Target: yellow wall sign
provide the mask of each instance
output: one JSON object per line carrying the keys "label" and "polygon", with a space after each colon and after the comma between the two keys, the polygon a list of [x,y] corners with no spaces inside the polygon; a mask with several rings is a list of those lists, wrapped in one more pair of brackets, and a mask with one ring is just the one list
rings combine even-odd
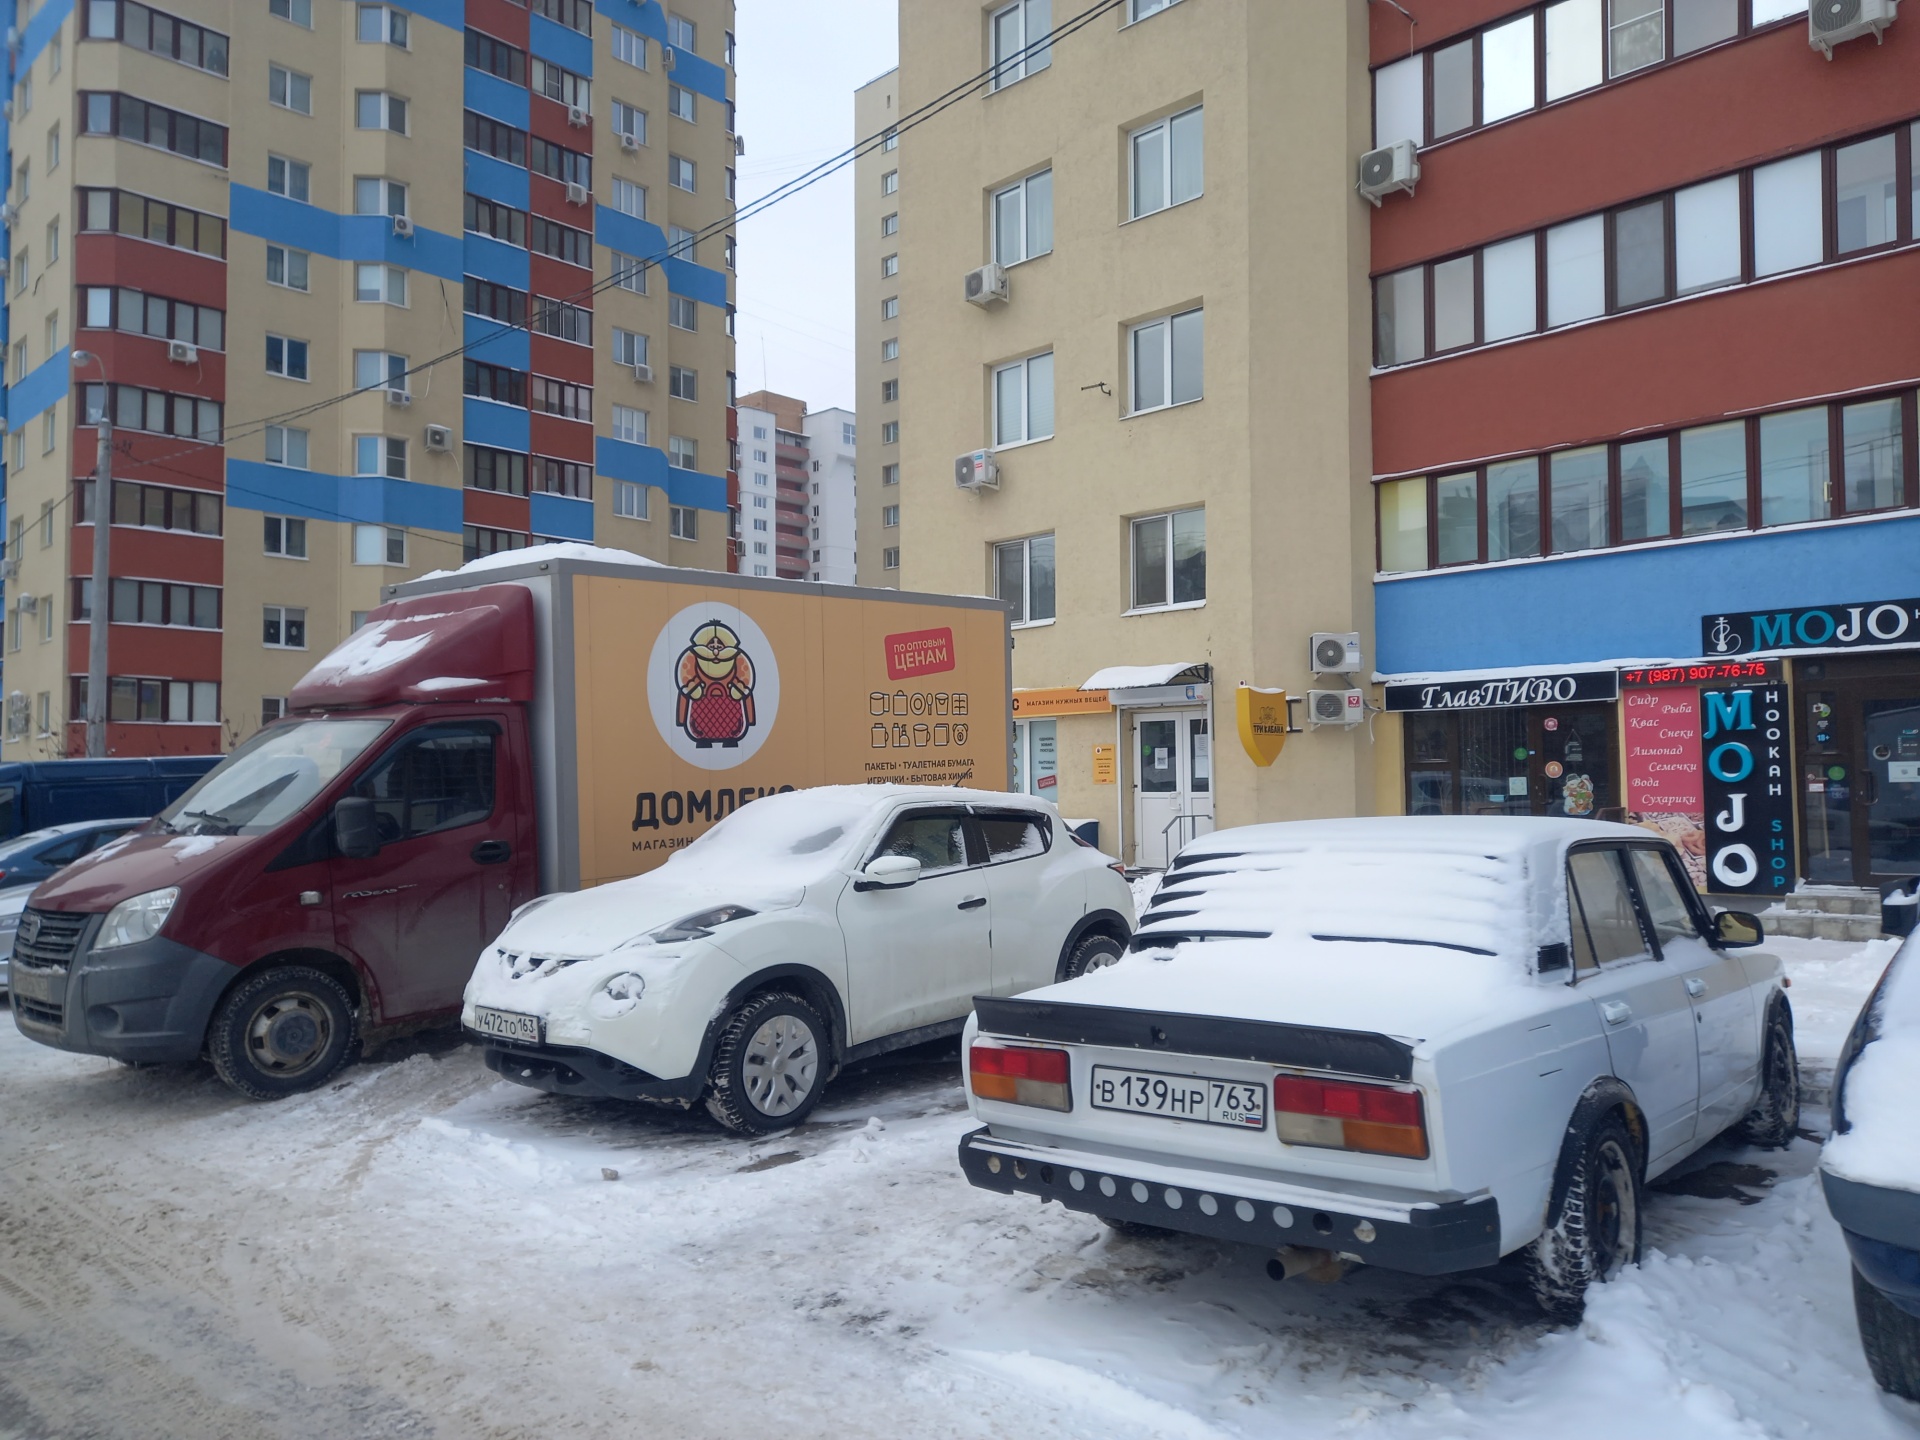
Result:
{"label": "yellow wall sign", "polygon": [[1093,783],[1105,785],[1117,783],[1116,745],[1110,743],[1092,745]]}
{"label": "yellow wall sign", "polygon": [[1107,691],[1085,691],[1073,688],[1014,690],[1012,698],[1012,713],[1016,719],[1075,714],[1103,714],[1111,712],[1112,706]]}
{"label": "yellow wall sign", "polygon": [[1269,767],[1283,750],[1288,730],[1288,710],[1285,690],[1263,689],[1242,685],[1236,690],[1236,712],[1239,735],[1244,749],[1257,766]]}

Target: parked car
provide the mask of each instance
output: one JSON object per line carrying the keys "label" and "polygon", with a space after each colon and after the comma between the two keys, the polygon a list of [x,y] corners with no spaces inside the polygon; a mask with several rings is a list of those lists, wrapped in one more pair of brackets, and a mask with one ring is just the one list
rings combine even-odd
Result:
{"label": "parked car", "polygon": [[144,817],[71,823],[38,830],[0,844],[0,992],[7,991],[11,950],[26,901],[35,886],[75,860],[100,848],[111,840],[145,823]]}
{"label": "parked car", "polygon": [[1049,1198],[1123,1226],[1144,1224],[1274,1249],[1269,1273],[1331,1275],[1356,1262],[1430,1275],[1486,1266],[1519,1251],[1540,1304],[1558,1318],[1578,1315],[1589,1284],[1612,1277],[1640,1255],[1643,1185],[1731,1126],[1761,1146],[1789,1144],[1799,1116],[1793,1030],[1780,967],[1752,916],[1704,908],[1671,845],[1636,827],[1572,820],[1491,817],[1371,819],[1263,825],[1212,833],[1179,854],[1119,964],[1018,997],[982,998],[966,1035],[970,1106],[982,1126],[962,1139],[959,1160],[974,1185]]}
{"label": "parked car", "polygon": [[1833,1132],[1822,1155],[1821,1178],[1830,1211],[1842,1229],[1851,1257],[1857,1321],[1870,1369],[1880,1388],[1911,1401],[1920,1401],[1920,1118],[1913,1101],[1920,1092],[1920,937],[1908,937],[1860,1013],[1838,1060],[1833,1085]]}
{"label": "parked car", "polygon": [[549,1092],[704,1105],[722,1124],[742,1133],[769,1133],[803,1121],[840,1065],[960,1031],[977,996],[1012,995],[1118,959],[1130,932],[1131,894],[1118,866],[1066,830],[1046,803],[996,792],[883,785],[828,787],[765,796],[743,807],[653,872],[578,893],[543,897],[523,907],[480,959],[466,992],[463,1022],[486,1046],[486,1064],[505,1077]]}

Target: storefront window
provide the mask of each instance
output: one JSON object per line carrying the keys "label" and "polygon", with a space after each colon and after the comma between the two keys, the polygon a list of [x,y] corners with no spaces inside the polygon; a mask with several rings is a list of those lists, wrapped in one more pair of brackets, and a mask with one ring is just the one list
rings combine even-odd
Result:
{"label": "storefront window", "polygon": [[1027,793],[1058,801],[1057,721],[1051,718],[1016,722],[1013,788],[1016,792]]}
{"label": "storefront window", "polygon": [[1614,740],[1614,706],[1603,704],[1406,714],[1404,723],[1408,815],[1530,815],[1608,819],[1621,819]]}

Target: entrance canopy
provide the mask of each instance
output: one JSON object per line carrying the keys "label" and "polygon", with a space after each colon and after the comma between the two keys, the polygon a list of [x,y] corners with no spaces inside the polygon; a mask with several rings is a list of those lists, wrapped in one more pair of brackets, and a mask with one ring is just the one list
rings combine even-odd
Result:
{"label": "entrance canopy", "polygon": [[1078,687],[1084,691],[1102,691],[1125,690],[1183,684],[1207,683],[1210,679],[1210,665],[1205,662],[1180,662],[1164,664],[1131,666],[1108,666],[1097,671]]}

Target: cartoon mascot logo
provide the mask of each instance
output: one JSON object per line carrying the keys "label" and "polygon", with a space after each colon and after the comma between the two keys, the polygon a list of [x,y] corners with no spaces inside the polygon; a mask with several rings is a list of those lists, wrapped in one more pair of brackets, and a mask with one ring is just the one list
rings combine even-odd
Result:
{"label": "cartoon mascot logo", "polygon": [[674,720],[698,749],[736,748],[755,723],[754,666],[734,629],[719,619],[710,619],[699,626],[678,658],[676,675],[678,694]]}

